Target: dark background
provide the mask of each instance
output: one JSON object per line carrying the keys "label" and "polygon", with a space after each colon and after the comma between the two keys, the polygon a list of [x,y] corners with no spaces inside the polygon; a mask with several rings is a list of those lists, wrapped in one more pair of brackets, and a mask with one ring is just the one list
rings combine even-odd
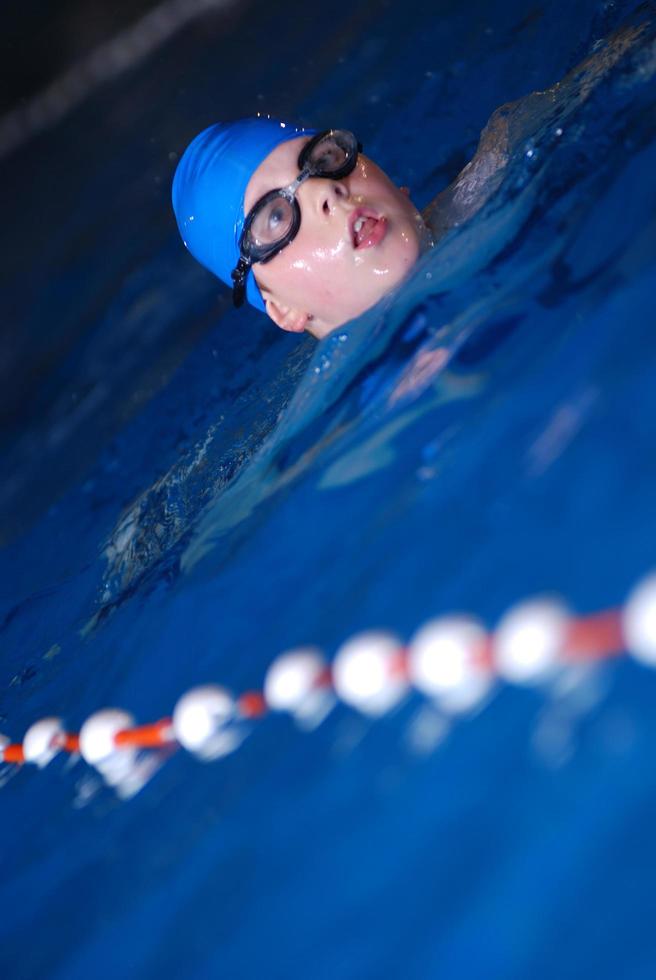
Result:
{"label": "dark background", "polygon": [[4,72],[3,84],[0,90],[0,110],[3,114],[21,104],[44,88],[57,76],[118,31],[131,24],[145,12],[158,5],[152,0],[118,0],[88,3],[72,0],[45,1],[29,0],[25,2],[4,5],[3,14],[4,29],[0,38],[0,51]]}

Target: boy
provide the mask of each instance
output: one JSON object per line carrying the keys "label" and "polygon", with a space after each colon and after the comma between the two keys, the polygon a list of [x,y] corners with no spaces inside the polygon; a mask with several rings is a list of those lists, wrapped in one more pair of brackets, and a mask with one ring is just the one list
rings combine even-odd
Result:
{"label": "boy", "polygon": [[404,188],[400,189],[364,154],[352,133],[342,130],[318,132],[260,117],[209,127],[193,140],[181,158],[173,181],[173,207],[185,246],[205,266],[233,288],[234,303],[240,306],[245,297],[283,329],[295,332],[307,331],[318,339],[366,310],[404,279],[422,251],[432,244],[431,233]]}

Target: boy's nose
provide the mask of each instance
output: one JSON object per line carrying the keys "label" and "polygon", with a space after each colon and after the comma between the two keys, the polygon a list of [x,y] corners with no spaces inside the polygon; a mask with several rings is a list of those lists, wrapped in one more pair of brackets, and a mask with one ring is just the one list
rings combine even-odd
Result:
{"label": "boy's nose", "polygon": [[350,198],[350,191],[347,183],[344,179],[340,180],[333,180],[326,178],[317,178],[313,181],[308,181],[306,185],[314,184],[313,192],[314,204],[320,215],[326,216],[334,213],[337,208],[341,208]]}

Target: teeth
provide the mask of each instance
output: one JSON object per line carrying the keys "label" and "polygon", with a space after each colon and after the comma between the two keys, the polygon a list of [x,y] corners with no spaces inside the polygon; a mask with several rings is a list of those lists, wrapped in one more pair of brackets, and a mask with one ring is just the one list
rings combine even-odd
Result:
{"label": "teeth", "polygon": [[359,217],[354,224],[354,232],[359,233],[363,226],[366,219],[363,217]]}

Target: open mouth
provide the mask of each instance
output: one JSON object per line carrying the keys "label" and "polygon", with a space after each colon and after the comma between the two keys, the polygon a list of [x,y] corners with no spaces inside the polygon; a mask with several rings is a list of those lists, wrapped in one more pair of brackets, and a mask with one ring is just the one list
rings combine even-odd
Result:
{"label": "open mouth", "polygon": [[369,208],[359,207],[352,212],[349,219],[349,228],[354,249],[359,250],[378,245],[383,239],[387,230],[387,220],[385,216],[381,215]]}

